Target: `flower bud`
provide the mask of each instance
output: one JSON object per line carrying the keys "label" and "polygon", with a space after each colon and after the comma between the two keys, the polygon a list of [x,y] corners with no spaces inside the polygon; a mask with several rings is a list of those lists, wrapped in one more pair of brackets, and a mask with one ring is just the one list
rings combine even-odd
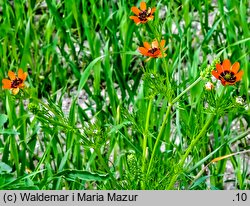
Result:
{"label": "flower bud", "polygon": [[211,91],[214,87],[213,83],[209,82],[208,81],[205,85],[205,89],[209,91]]}

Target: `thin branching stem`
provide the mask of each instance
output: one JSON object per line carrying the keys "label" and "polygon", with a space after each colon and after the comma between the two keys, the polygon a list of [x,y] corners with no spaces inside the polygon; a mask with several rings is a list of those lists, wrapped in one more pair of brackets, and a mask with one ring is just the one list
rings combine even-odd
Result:
{"label": "thin branching stem", "polygon": [[[143,136],[143,147],[142,164],[142,174],[144,174],[145,170],[145,165],[146,159],[147,153],[146,155],[147,149],[147,141],[148,135],[149,121],[152,108],[153,102],[152,104],[153,100],[154,99],[150,98],[148,108],[146,120],[144,133]],[[142,189],[145,189],[144,180],[143,181],[142,179],[141,184]]]}

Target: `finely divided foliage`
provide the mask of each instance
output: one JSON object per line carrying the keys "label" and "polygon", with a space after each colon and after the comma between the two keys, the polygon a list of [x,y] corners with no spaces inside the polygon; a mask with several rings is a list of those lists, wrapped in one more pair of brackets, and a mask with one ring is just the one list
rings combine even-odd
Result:
{"label": "finely divided foliage", "polygon": [[249,58],[250,41],[249,16],[250,1],[246,0],[209,0],[193,2],[184,0],[176,1],[122,1],[69,0],[7,1],[0,1],[0,78],[2,83],[0,91],[0,189],[158,189],[250,189],[249,128],[250,121]]}

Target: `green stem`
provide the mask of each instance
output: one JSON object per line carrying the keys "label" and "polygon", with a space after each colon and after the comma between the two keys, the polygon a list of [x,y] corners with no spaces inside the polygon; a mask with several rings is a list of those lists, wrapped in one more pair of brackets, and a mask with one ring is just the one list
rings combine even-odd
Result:
{"label": "green stem", "polygon": [[[192,140],[190,145],[187,149],[185,153],[182,157],[180,161],[179,160],[178,168],[181,168],[177,170],[177,172],[172,178],[169,185],[168,184],[167,190],[168,190],[172,189],[177,179],[181,172],[184,165],[185,161],[189,154],[193,149],[194,147],[200,139],[203,136],[210,124],[214,119],[216,115],[215,113],[211,115],[209,119],[204,126],[200,132],[195,139]],[[200,81],[201,77],[200,77],[177,97],[175,98],[173,102],[175,102],[185,93],[183,92],[187,92],[187,90],[191,88]],[[224,93],[225,93],[226,87],[223,87],[223,89],[219,97],[218,98],[217,102],[220,102],[223,97]]]}
{"label": "green stem", "polygon": [[[163,60],[163,65],[165,69],[166,76],[166,80],[167,86],[170,90],[171,88],[171,86],[169,76],[169,72],[167,66],[166,60],[164,57],[162,58]],[[164,54],[163,48],[160,46],[160,48],[162,55]],[[160,41],[158,41],[159,46],[160,45]]]}
{"label": "green stem", "polygon": [[166,112],[163,122],[160,129],[160,132],[159,132],[155,142],[153,150],[151,156],[148,168],[146,178],[149,175],[152,164],[156,150],[157,147],[161,137],[165,128],[166,122],[167,124],[168,116],[169,116],[172,105],[173,104],[169,104],[169,105]]}
{"label": "green stem", "polygon": [[202,80],[202,77],[200,77],[188,87],[177,96],[172,102],[172,104],[176,103],[186,92],[187,94],[187,90],[188,91]]}
{"label": "green stem", "polygon": [[[164,54],[164,53],[163,49],[165,49],[161,47],[160,44],[162,36],[156,28],[157,28],[154,24],[154,27],[150,22],[148,25],[151,31],[154,35],[155,37],[158,42],[158,44],[162,54]],[[171,88],[171,86],[169,77],[169,73],[167,67],[166,59],[163,56],[162,60],[163,58],[163,65],[165,69],[166,75],[166,79],[167,87]]]}
{"label": "green stem", "polygon": [[111,182],[113,188],[116,189],[121,189],[120,185],[116,183],[118,182],[117,181],[110,170],[110,169],[107,165],[104,159],[102,153],[101,155],[100,148],[98,147],[94,149],[96,150],[95,151],[97,155],[100,160],[102,165],[109,174],[110,177],[112,181]]}
{"label": "green stem", "polygon": [[[153,100],[152,97],[149,102],[147,114],[145,126],[145,130],[143,136],[143,148],[142,165],[142,174],[144,174],[145,170],[146,155],[147,145],[148,130],[149,126],[149,121],[152,108],[152,104]],[[145,182],[142,178],[141,184],[141,188],[144,190],[145,189],[145,185],[144,182]]]}
{"label": "green stem", "polygon": [[152,25],[153,23],[154,22],[150,22],[146,25],[148,25],[151,31],[155,37],[156,38],[158,39],[159,35],[160,37],[159,33],[156,28],[156,25]]}
{"label": "green stem", "polygon": [[179,162],[178,167],[179,168],[170,181],[170,182],[167,188],[165,189],[169,190],[173,189],[175,183],[178,177],[182,171],[182,169],[184,165],[185,161],[189,154],[193,149],[194,147],[204,134],[207,130],[207,129],[212,121],[214,120],[215,114],[212,114],[209,119],[204,126],[200,132],[196,137],[196,138],[192,140],[190,145],[189,146]]}
{"label": "green stem", "polygon": [[216,108],[219,109],[221,104],[221,101],[225,92],[228,87],[229,86],[223,86],[220,96],[219,95],[217,102],[216,100],[217,104],[216,102]]}
{"label": "green stem", "polygon": [[160,131],[156,139],[156,142],[155,142],[153,150],[151,156],[147,172],[147,175],[145,176],[148,176],[152,165],[154,156],[156,151],[157,145],[158,147],[158,142],[159,142],[163,132],[168,119],[168,118],[172,105],[175,103],[186,93],[193,87],[198,83],[200,82],[202,78],[200,77],[188,87],[180,94],[170,103],[169,104],[169,105],[166,112],[163,122],[161,126]]}

